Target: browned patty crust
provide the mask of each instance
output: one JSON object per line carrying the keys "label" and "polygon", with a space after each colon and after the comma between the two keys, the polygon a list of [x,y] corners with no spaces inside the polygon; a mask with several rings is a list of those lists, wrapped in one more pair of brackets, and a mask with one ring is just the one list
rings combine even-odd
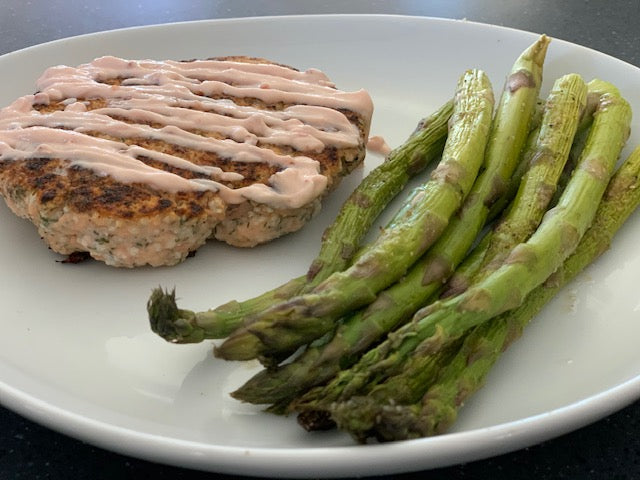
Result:
{"label": "browned patty crust", "polygon": [[[11,108],[0,110],[0,142],[6,141],[10,148],[0,152],[0,193],[15,214],[33,221],[42,237],[54,251],[65,254],[82,251],[110,265],[131,267],[149,264],[155,266],[176,264],[212,237],[240,247],[254,246],[299,229],[319,210],[321,199],[363,160],[371,113],[335,107],[354,128],[354,140],[351,144],[327,142],[322,148],[300,148],[279,140],[281,133],[267,120],[268,127],[256,122],[256,132],[246,132],[245,122],[241,129],[209,128],[208,123],[173,118],[166,114],[164,102],[176,111],[209,115],[212,101],[222,102],[225,109],[217,117],[234,116],[234,106],[251,108],[249,112],[241,111],[243,118],[264,112],[282,112],[275,125],[289,123],[289,106],[305,105],[306,97],[299,103],[292,103],[287,95],[275,102],[245,94],[238,96],[231,88],[230,93],[203,95],[198,91],[197,101],[192,101],[193,92],[176,101],[163,98],[161,108],[152,102],[151,115],[146,115],[144,103],[126,104],[133,101],[119,93],[112,98],[107,95],[67,96],[54,93],[45,98],[30,95],[31,109]],[[29,144],[27,155],[16,130],[27,132],[44,127],[74,133],[68,142],[75,143],[75,134],[101,139],[119,155],[128,148],[136,148],[134,160],[189,181],[217,186],[164,189],[145,181],[123,180],[83,160],[75,153]],[[316,160],[318,173],[327,178],[323,190],[300,205],[279,200],[282,187],[272,180],[289,166],[279,158]],[[245,161],[218,148],[201,148],[194,138],[217,142],[225,147],[238,140],[232,137],[239,132],[251,141],[251,148],[269,150],[279,156],[277,161]],[[146,88],[147,77],[132,79],[113,68],[112,76],[102,73],[90,80],[102,87],[125,90],[134,88],[133,97]],[[101,117],[144,129],[130,132],[83,123],[81,116],[96,111]],[[270,64],[268,60],[243,57],[226,57],[213,60],[232,67],[234,63]],[[153,94],[175,78],[178,85],[186,81],[170,72],[160,79],[151,77]],[[268,187],[266,200],[247,194],[257,183]],[[188,160],[186,165],[165,161],[168,156]],[[188,82],[206,84],[210,78],[197,79],[187,76]],[[316,127],[322,136],[335,128]],[[52,126],[52,119],[56,114],[62,121]],[[70,113],[70,104],[79,111],[77,115]],[[226,174],[213,172],[211,166]],[[272,136],[260,134],[266,129]],[[178,68],[189,62],[178,62]]]}

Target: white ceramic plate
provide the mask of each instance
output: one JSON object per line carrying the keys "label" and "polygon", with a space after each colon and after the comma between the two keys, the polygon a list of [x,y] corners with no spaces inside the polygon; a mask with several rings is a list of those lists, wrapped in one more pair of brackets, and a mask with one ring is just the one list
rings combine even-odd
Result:
{"label": "white ceramic plate", "polygon": [[[202,310],[229,300],[249,297],[303,272],[317,250],[320,235],[363,172],[345,181],[320,215],[301,232],[259,248],[243,251],[212,243],[201,249],[195,257],[174,268],[119,270],[96,263],[64,266],[42,243],[31,225],[13,216],[3,204],[0,208],[0,302],[3,307],[0,342],[0,399],[4,405],[47,426],[108,449],[151,460],[212,471],[271,476],[362,476],[431,468],[489,456],[521,448],[587,424],[640,397],[640,356],[636,353],[640,329],[635,272],[640,271],[640,257],[636,252],[640,223],[636,215],[620,233],[611,250],[551,303],[496,365],[485,388],[466,405],[452,433],[433,438],[381,445],[355,446],[349,437],[335,432],[307,434],[291,419],[278,418],[232,400],[227,394],[257,369],[255,364],[226,363],[212,359],[210,344],[175,346],[155,337],[148,328],[145,303],[152,286],[176,287],[182,306]],[[377,106],[371,134],[384,136],[392,146],[402,142],[419,118],[435,109],[451,94],[458,76],[469,67],[486,69],[498,93],[514,58],[537,37],[525,32],[461,21],[381,16],[313,16],[211,21],[129,29],[56,41],[0,57],[0,69],[8,80],[0,88],[0,105],[7,105],[13,98],[29,92],[42,69],[57,63],[77,64],[105,54],[134,58],[190,58],[237,54],[262,56],[300,67],[317,67],[327,72],[342,89],[368,88]],[[614,82],[640,113],[640,70],[603,54],[555,39],[550,47],[545,74],[545,92],[557,77],[569,71]],[[629,146],[638,143],[638,124],[635,120]],[[381,159],[369,156],[367,170]]]}

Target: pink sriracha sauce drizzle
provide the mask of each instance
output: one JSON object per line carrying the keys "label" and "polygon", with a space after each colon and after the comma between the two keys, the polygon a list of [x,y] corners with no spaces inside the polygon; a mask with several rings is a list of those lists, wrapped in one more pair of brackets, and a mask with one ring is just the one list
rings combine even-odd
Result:
{"label": "pink sriracha sauce drizzle", "polygon": [[367,149],[373,153],[382,155],[386,157],[392,150],[383,137],[379,136],[371,136],[368,140],[367,145]]}
{"label": "pink sriracha sauce drizzle", "polygon": [[[125,183],[142,182],[167,191],[215,190],[229,203],[240,203],[248,199],[278,208],[297,208],[317,198],[326,188],[327,178],[320,174],[318,163],[303,152],[319,152],[328,147],[344,148],[357,147],[363,142],[359,131],[340,110],[353,111],[369,121],[373,110],[371,98],[364,90],[349,92],[338,90],[325,74],[316,69],[299,71],[273,64],[207,60],[187,62],[143,60],[135,61],[111,57],[102,57],[78,67],[59,66],[50,68],[37,81],[38,93],[22,97],[0,111],[0,162],[33,158],[59,158]],[[212,167],[203,167],[179,157],[92,136],[87,132],[96,132],[119,138],[127,137],[160,140],[177,146],[209,152],[240,162],[263,162],[280,168],[269,180],[269,185],[258,184],[231,189],[219,182],[242,179],[241,175]],[[138,159],[147,157],[176,167],[210,175],[210,179],[189,179],[149,166]],[[230,100],[216,96],[257,99],[269,104],[292,104],[279,111],[239,105]],[[268,148],[260,148],[260,144],[292,147],[302,155],[279,154]],[[64,102],[65,109],[43,114],[33,107]],[[87,110],[89,99],[104,99],[105,107]],[[120,86],[104,82],[115,78],[122,79]]]}

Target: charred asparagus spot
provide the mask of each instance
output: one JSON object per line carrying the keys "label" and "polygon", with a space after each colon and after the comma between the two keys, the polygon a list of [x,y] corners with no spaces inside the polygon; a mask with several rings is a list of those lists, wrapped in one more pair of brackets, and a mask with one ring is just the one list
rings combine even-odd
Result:
{"label": "charred asparagus spot", "polygon": [[[397,367],[411,357],[411,362],[421,364],[416,359],[423,355],[430,356],[440,351],[472,329],[505,312],[520,307],[530,292],[545,282],[575,250],[593,220],[618,157],[629,133],[631,111],[627,102],[619,96],[604,94],[601,99],[587,143],[575,170],[557,205],[547,213],[539,227],[529,239],[513,248],[503,265],[492,274],[474,284],[463,294],[435,303],[416,313],[412,322],[397,330],[379,347],[369,351],[356,366],[361,377],[366,377],[369,371],[375,372],[377,384],[387,379],[380,366],[392,375],[402,367]],[[357,412],[335,405],[330,406],[332,417],[340,427],[348,431],[363,423]],[[402,370],[401,375],[407,375],[407,370]],[[355,432],[357,437],[363,432]],[[425,384],[424,391],[430,386]]]}
{"label": "charred asparagus spot", "polygon": [[[542,69],[549,39],[544,36],[523,52],[513,65],[498,105],[487,147],[483,170],[474,184],[460,212],[452,220],[439,240],[411,269],[403,278],[379,294],[373,303],[343,319],[332,338],[320,345],[310,347],[293,361],[277,367],[263,370],[232,394],[235,398],[254,403],[278,403],[270,411],[282,411],[280,404],[295,397],[312,387],[328,380],[341,370],[349,366],[367,349],[395,327],[408,319],[436,293],[467,252],[486,220],[491,206],[496,198],[500,197],[517,164],[536,107],[542,76]],[[515,79],[520,79],[520,85],[515,89]]]}
{"label": "charred asparagus spot", "polygon": [[442,368],[437,381],[430,387],[419,401],[409,404],[379,406],[370,418],[375,418],[375,425],[368,425],[368,431],[361,430],[357,433],[361,438],[371,436],[384,441],[421,437],[444,433],[455,422],[459,410],[469,397],[483,386],[492,367],[509,345],[521,335],[525,327],[558,292],[608,249],[616,233],[640,204],[640,147],[637,147],[618,170],[611,180],[596,213],[593,223],[583,237],[575,251],[563,264],[558,274],[533,290],[521,306],[514,310],[504,313],[477,327],[465,337],[463,345],[455,357]]}
{"label": "charred asparagus spot", "polygon": [[335,422],[331,418],[328,412],[316,411],[310,411],[308,412],[304,412],[297,416],[297,420],[299,425],[308,431],[312,431],[329,430],[335,428]]}
{"label": "charred asparagus spot", "polygon": [[[232,301],[211,310],[200,312],[188,312],[181,322],[193,319],[192,328],[200,334],[181,337],[180,343],[210,339],[225,338],[255,314],[272,306],[311,289],[334,272],[343,270],[350,262],[353,256],[359,249],[362,239],[381,212],[406,185],[409,180],[435,161],[441,155],[447,135],[447,126],[453,110],[453,101],[449,100],[431,115],[421,120],[417,128],[403,144],[392,151],[384,162],[369,173],[345,202],[332,225],[325,231],[318,255],[311,265],[307,274],[299,277],[254,298],[242,301]],[[172,331],[168,326],[156,331]],[[151,319],[152,323],[166,321],[161,319]],[[171,336],[168,341],[177,341]]]}
{"label": "charred asparagus spot", "polygon": [[361,251],[356,261],[346,270],[334,273],[310,292],[274,306],[256,315],[253,323],[234,332],[215,352],[218,357],[233,360],[244,360],[293,350],[320,337],[332,329],[339,318],[350,311],[371,303],[379,292],[404,275],[411,266],[439,237],[471,188],[481,165],[490,127],[493,107],[493,96],[490,83],[485,73],[477,70],[469,70],[461,77],[454,99],[454,110],[448,136],[440,163],[432,173],[430,180],[414,190],[400,210],[376,240]]}

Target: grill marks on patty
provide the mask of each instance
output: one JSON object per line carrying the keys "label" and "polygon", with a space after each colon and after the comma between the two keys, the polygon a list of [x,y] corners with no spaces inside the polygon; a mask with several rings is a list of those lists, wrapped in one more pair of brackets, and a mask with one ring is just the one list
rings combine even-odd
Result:
{"label": "grill marks on patty", "polygon": [[[283,157],[310,157],[317,162],[319,172],[327,178],[326,191],[299,208],[279,207],[247,199],[239,203],[223,200],[216,188],[210,187],[187,191],[161,191],[149,184],[137,182],[122,182],[95,169],[46,155],[17,160],[0,158],[0,192],[15,213],[32,221],[43,238],[54,251],[67,255],[80,251],[89,252],[92,257],[114,266],[171,265],[182,261],[211,237],[242,247],[253,246],[301,228],[319,209],[321,199],[363,160],[371,116],[346,109],[334,109],[342,112],[358,133],[354,147],[338,147],[326,144],[320,152],[299,151],[289,144],[269,143],[268,137],[255,139],[255,147],[274,152]],[[82,134],[129,146],[142,148],[131,151],[133,158],[159,171],[168,172],[189,180],[214,180],[218,185],[235,190],[262,184],[277,192],[278,188],[271,184],[275,174],[286,171],[287,165],[258,160],[252,161],[184,145],[163,134],[172,124],[172,118],[165,115],[160,121],[136,119],[128,114],[127,108],[143,108],[143,102],[135,102],[126,108],[126,98],[64,98],[58,101],[39,101],[35,95],[32,109],[44,116],[72,108],[74,112],[98,110],[123,124],[148,127],[157,133],[148,136],[120,134],[116,131],[82,130]],[[259,111],[283,111],[294,104],[282,102],[269,103],[250,96],[216,95],[209,96]],[[223,175],[170,164],[150,152],[157,152],[186,160],[192,164],[222,170]],[[182,130],[196,136],[237,143],[223,133],[205,128],[187,128],[175,124]],[[205,112],[214,112],[202,103],[179,99],[175,103],[182,109]],[[120,75],[95,81],[116,87],[132,80]],[[228,60],[251,63],[269,63],[265,60],[232,56]],[[236,118],[224,109],[216,110],[218,115]],[[65,129],[62,122],[54,128]],[[244,111],[240,118],[247,118]]]}

